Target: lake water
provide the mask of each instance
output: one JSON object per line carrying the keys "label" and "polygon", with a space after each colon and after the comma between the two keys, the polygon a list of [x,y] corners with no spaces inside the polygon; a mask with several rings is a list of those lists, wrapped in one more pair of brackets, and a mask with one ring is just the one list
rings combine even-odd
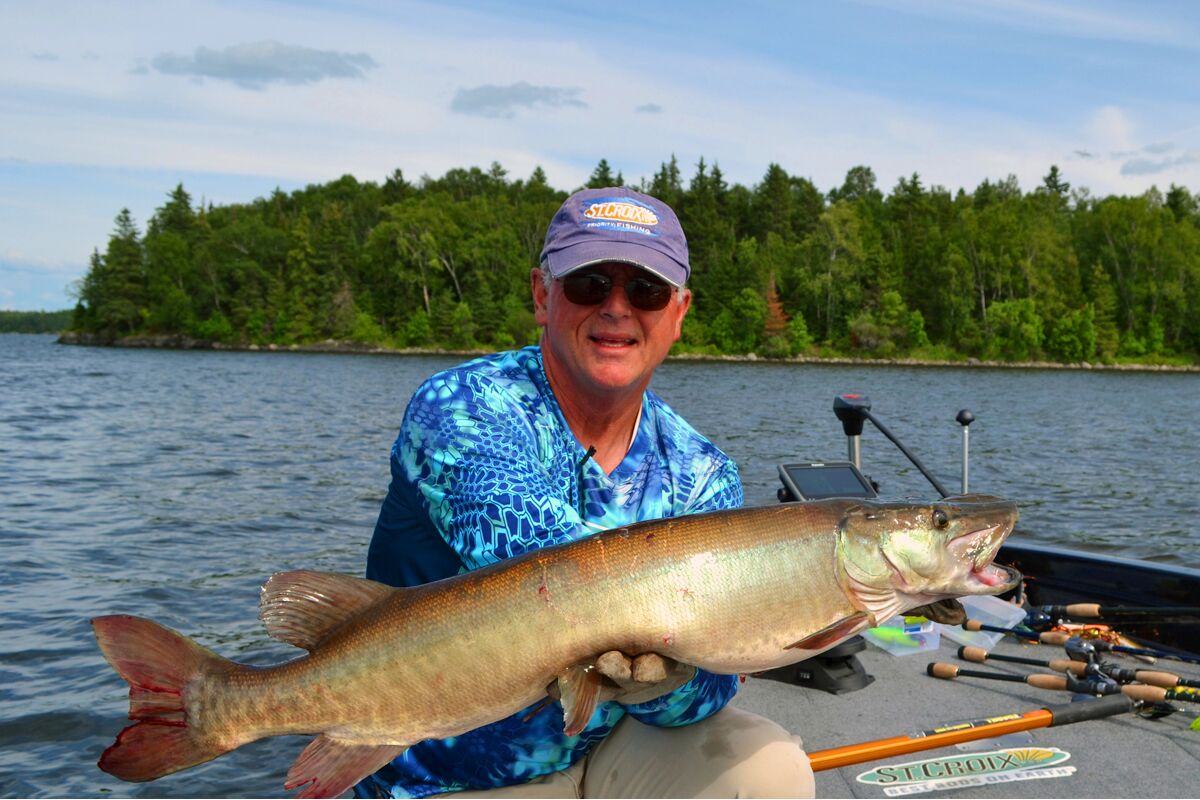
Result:
{"label": "lake water", "polygon": [[[456,357],[153,351],[58,346],[52,337],[0,335],[0,796],[282,796],[283,776],[305,741],[294,737],[257,742],[207,765],[148,784],[125,784],[97,770],[94,762],[124,724],[128,691],[96,649],[87,620],[97,614],[130,613],[154,618],[233,658],[263,665],[294,656],[295,650],[267,639],[256,618],[259,585],[272,572],[298,567],[361,574],[371,529],[388,481],[388,452],[410,393],[427,374],[462,360]],[[856,390],[871,396],[876,414],[952,489],[958,489],[961,432],[953,417],[966,406],[978,417],[971,429],[971,488],[1016,498],[1022,506],[1021,538],[1200,568],[1200,502],[1193,473],[1200,460],[1200,375],[1188,374],[672,362],[661,368],[653,388],[740,463],[749,504],[774,503],[779,462],[845,459],[847,445],[831,409],[834,394]],[[869,425],[863,440],[863,464],[889,497],[933,497],[924,479]]]}

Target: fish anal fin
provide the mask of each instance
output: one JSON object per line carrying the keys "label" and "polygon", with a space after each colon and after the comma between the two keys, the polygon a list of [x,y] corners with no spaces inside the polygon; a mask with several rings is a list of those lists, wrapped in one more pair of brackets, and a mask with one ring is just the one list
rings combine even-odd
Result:
{"label": "fish anal fin", "polygon": [[824,650],[870,626],[870,616],[865,612],[859,611],[839,620],[804,638],[790,645],[786,649],[801,649],[819,652]]}
{"label": "fish anal fin", "polygon": [[311,651],[334,629],[347,619],[369,608],[396,590],[382,583],[340,574],[302,570],[276,573],[263,586],[260,599],[260,618],[271,636],[280,640]]}
{"label": "fish anal fin", "polygon": [[582,732],[590,720],[600,702],[611,697],[614,692],[609,688],[602,685],[602,675],[593,663],[582,663],[568,668],[561,673],[557,680],[559,698],[562,704],[564,713],[564,733],[568,736],[575,736]]}
{"label": "fish anal fin", "polygon": [[320,735],[309,744],[289,769],[284,790],[301,789],[296,798],[329,798],[341,795],[362,779],[375,772],[404,751],[407,746],[394,744],[374,745],[365,745]]}

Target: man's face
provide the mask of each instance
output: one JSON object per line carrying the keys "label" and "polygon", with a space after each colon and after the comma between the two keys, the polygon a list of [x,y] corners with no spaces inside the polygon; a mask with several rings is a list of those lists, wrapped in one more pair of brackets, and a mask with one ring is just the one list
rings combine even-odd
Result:
{"label": "man's face", "polygon": [[690,305],[691,290],[682,289],[682,300],[673,295],[662,310],[641,310],[631,305],[625,291],[626,282],[635,278],[655,278],[650,273],[628,264],[606,263],[580,271],[597,271],[613,281],[612,291],[598,305],[575,304],[565,296],[561,280],[553,280],[547,291],[539,269],[531,274],[536,321],[545,328],[543,355],[548,369],[559,383],[569,383],[563,389],[591,394],[603,394],[632,390],[640,393],[648,385],[653,371],[666,357],[672,345],[680,336],[682,321]]}

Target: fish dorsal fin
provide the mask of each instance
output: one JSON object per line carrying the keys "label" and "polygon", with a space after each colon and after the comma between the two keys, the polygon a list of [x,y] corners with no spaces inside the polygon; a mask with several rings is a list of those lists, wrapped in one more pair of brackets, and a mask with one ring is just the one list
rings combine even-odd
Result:
{"label": "fish dorsal fin", "polygon": [[395,590],[382,583],[339,574],[302,570],[274,574],[262,588],[260,600],[260,618],[271,636],[288,643],[312,651],[327,634],[347,619],[374,605]]}
{"label": "fish dorsal fin", "polygon": [[405,745],[386,744],[382,745],[363,745],[335,739],[326,735],[320,735],[309,744],[288,771],[285,791],[303,787],[296,798],[325,798],[338,797],[364,778],[375,772],[407,749]]}
{"label": "fish dorsal fin", "polygon": [[868,614],[862,611],[857,611],[844,618],[840,619],[816,632],[790,645],[786,649],[800,649],[808,651],[819,652],[823,651],[854,634],[870,626]]}
{"label": "fish dorsal fin", "polygon": [[587,725],[601,700],[602,683],[602,675],[592,662],[571,666],[558,675],[558,686],[560,698],[564,713],[564,733],[568,736],[578,735]]}

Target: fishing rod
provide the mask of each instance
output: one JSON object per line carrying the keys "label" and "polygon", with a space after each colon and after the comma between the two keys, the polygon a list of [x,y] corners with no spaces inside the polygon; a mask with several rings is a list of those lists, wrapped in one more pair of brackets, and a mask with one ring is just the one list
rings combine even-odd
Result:
{"label": "fishing rod", "polygon": [[966,630],[973,632],[985,631],[1014,636],[1032,642],[1055,645],[1064,645],[1070,637],[1068,633],[1057,631],[1046,631],[1042,632],[1030,631],[1024,631],[1014,628],[1007,628],[990,625],[972,619],[968,619],[960,625]]}
{"label": "fishing rod", "polygon": [[1143,607],[1121,606],[1103,606],[1093,603],[1078,603],[1066,605],[1043,605],[1032,610],[1053,617],[1096,618],[1107,618],[1132,616],[1159,615],[1174,617],[1200,617],[1200,607],[1192,606],[1149,606]]}
{"label": "fishing rod", "polygon": [[927,666],[927,675],[945,680],[952,680],[959,677],[971,677],[992,680],[1024,683],[1041,689],[1103,695],[1122,694],[1143,703],[1160,703],[1167,700],[1177,700],[1200,704],[1200,694],[1187,689],[1166,689],[1161,687],[1141,684],[1119,684],[1114,680],[1101,676],[1086,680],[1082,680],[1071,673],[1064,675],[1055,675],[1040,673],[1023,676],[977,670],[962,669],[952,664],[932,662]]}
{"label": "fishing rod", "polygon": [[859,743],[808,753],[813,772],[835,769],[865,762],[949,746],[965,742],[1002,736],[1011,733],[1047,727],[1057,727],[1084,721],[1114,716],[1134,710],[1139,703],[1121,693],[1092,701],[1045,707],[1029,711],[1009,713],[988,718],[945,724],[928,731]]}
{"label": "fishing rod", "polygon": [[[1158,624],[1169,624],[1187,621],[1190,617],[1179,612],[1186,610],[1190,607],[1168,607],[1136,609],[1147,613],[1137,615],[1131,614],[1117,617],[1063,613],[1075,606],[1043,606],[1029,609],[1020,624],[1025,627],[1035,631],[1046,631],[1067,623],[1069,619],[1091,619],[1096,621],[1074,623],[1084,627],[1095,627],[1106,629],[1110,626],[1097,620],[1102,619],[1108,622],[1139,626]],[[1086,608],[1100,608],[1093,604],[1080,604]],[[1150,614],[1152,610],[1160,613]]]}
{"label": "fishing rod", "polygon": [[[1016,629],[989,625],[968,618],[961,626],[966,630],[975,632],[982,631],[999,633],[1016,637],[1029,641],[1035,641],[1045,644],[1080,647],[1080,645],[1068,645],[1072,641],[1082,643],[1086,640],[1063,631],[1027,632]],[[1100,651],[1124,653],[1136,656],[1169,659],[1200,664],[1200,658],[1162,650],[1113,644],[1100,639],[1085,641]]]}
{"label": "fishing rod", "polygon": [[975,663],[985,663],[989,660],[1023,664],[1044,667],[1059,672],[1069,672],[1083,678],[1090,673],[1102,674],[1120,683],[1139,682],[1164,688],[1175,688],[1179,687],[1200,688],[1200,680],[1187,679],[1171,673],[1157,671],[1133,669],[1109,663],[1098,663],[1093,660],[1062,659],[1044,660],[991,653],[979,647],[965,646],[959,648],[957,654],[960,659]]}
{"label": "fishing rod", "polygon": [[1124,653],[1137,656],[1144,656],[1177,660],[1191,663],[1200,664],[1200,658],[1156,649],[1124,646],[1110,643],[1101,639],[1085,640],[1077,636],[1068,636],[1062,643],[1068,648],[1068,652],[1075,650],[1084,653],[1089,646],[1100,652],[1113,652]]}

